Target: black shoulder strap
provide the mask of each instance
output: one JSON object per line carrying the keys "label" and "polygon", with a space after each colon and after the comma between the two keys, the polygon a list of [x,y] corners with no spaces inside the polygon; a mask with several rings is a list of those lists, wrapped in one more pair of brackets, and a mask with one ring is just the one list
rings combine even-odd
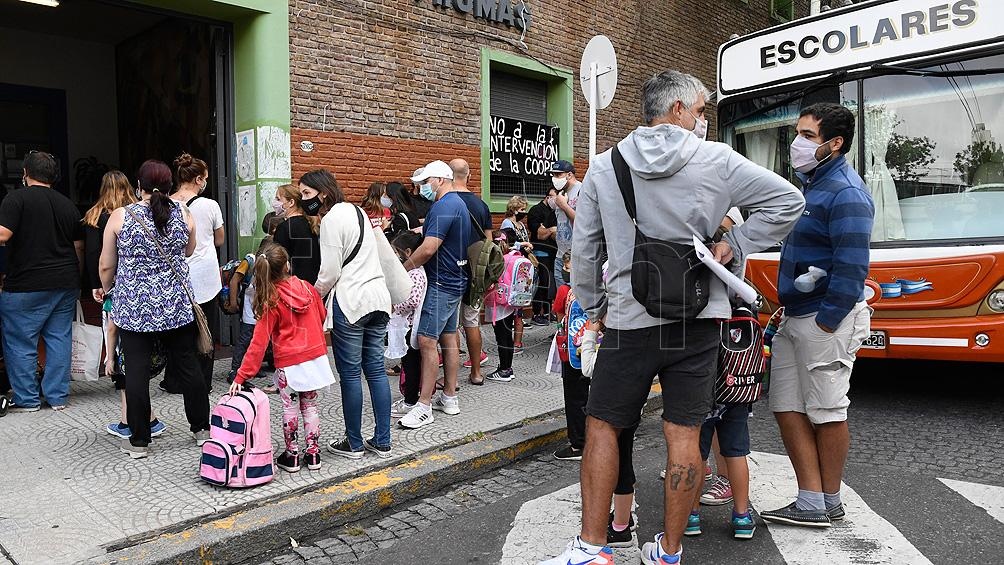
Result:
{"label": "black shoulder strap", "polygon": [[359,253],[364,237],[365,222],[366,220],[360,208],[356,206],[353,206],[357,212],[359,228],[359,238],[353,249],[343,263],[342,268],[349,264],[357,255]]}
{"label": "black shoulder strap", "polygon": [[186,206],[190,207],[194,201],[195,201],[202,196],[198,195],[196,195],[194,196],[186,202]]}
{"label": "black shoulder strap", "polygon": [[637,224],[637,210],[634,189],[630,169],[615,144],[613,148],[611,157],[613,167],[619,188],[622,194],[628,214],[634,223]]}

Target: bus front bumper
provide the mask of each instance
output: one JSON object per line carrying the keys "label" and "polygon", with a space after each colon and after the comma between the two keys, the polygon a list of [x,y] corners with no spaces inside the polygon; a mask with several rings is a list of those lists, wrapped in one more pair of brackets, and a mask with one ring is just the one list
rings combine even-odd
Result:
{"label": "bus front bumper", "polygon": [[875,318],[871,319],[871,336],[858,353],[859,357],[898,359],[948,360],[978,362],[1004,362],[1004,315],[985,315],[965,318],[949,318],[897,319]]}

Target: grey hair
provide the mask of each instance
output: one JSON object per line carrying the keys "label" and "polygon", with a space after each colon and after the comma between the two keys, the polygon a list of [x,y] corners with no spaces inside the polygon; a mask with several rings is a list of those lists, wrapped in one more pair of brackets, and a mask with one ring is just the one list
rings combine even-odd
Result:
{"label": "grey hair", "polygon": [[673,70],[667,70],[654,76],[645,82],[642,88],[642,107],[645,123],[650,124],[659,118],[669,113],[676,101],[680,101],[687,107],[693,106],[697,102],[699,95],[703,94],[706,100],[710,98],[710,93],[701,81],[694,76]]}

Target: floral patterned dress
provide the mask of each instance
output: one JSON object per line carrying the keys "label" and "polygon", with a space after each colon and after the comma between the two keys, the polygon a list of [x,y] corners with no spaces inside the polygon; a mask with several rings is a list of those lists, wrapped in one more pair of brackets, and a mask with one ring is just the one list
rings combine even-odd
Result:
{"label": "floral patterned dress", "polygon": [[[166,237],[156,229],[150,208],[142,202],[128,206],[117,242],[118,262],[115,281],[115,305],[112,315],[117,327],[134,332],[161,332],[182,327],[194,321],[191,302],[188,293],[192,292],[185,255],[190,232],[179,204],[174,204],[168,224]],[[156,238],[174,266],[172,270],[155,243],[147,235],[147,230]],[[146,230],[134,219],[132,214],[147,226]]]}

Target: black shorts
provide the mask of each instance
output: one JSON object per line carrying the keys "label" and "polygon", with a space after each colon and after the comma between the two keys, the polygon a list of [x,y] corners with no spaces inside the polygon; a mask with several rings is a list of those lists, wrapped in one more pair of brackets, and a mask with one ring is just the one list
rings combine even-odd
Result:
{"label": "black shorts", "polygon": [[752,404],[745,403],[728,405],[721,414],[703,423],[700,438],[700,448],[702,459],[706,461],[709,457],[714,435],[717,430],[720,451],[723,457],[744,457],[750,454],[750,440],[748,422],[749,416],[752,410]]}
{"label": "black shorts", "polygon": [[719,321],[704,319],[635,330],[618,330],[608,329],[605,333],[597,356],[586,413],[621,429],[637,425],[655,376],[659,376],[663,397],[663,419],[670,423],[687,426],[700,426],[713,408],[718,349],[720,344]]}

